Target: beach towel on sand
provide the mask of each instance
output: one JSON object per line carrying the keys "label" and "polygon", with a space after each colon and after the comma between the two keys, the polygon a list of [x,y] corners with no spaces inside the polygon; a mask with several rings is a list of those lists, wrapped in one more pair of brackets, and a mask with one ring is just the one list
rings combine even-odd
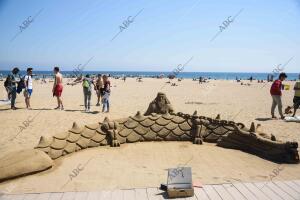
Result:
{"label": "beach towel on sand", "polygon": [[296,116],[294,117],[285,117],[285,119],[284,120],[288,122],[300,122],[300,116]]}

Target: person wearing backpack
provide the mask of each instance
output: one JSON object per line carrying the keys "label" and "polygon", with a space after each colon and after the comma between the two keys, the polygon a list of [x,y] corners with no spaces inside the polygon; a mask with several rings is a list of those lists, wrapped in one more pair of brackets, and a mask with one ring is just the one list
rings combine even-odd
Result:
{"label": "person wearing backpack", "polygon": [[85,78],[84,77],[82,85],[83,87],[84,98],[85,112],[90,112],[90,106],[92,91],[92,86],[93,82],[88,73]]}
{"label": "person wearing backpack", "polygon": [[20,72],[19,68],[15,67],[12,71],[8,76],[6,80],[7,90],[9,90],[11,95],[11,108],[12,110],[16,110],[15,103],[17,92],[17,83],[21,82],[20,81],[19,70]]}
{"label": "person wearing backpack", "polygon": [[93,80],[91,79],[89,74],[88,74],[81,80],[73,81],[77,83],[80,82],[82,82],[83,92],[84,96],[84,100],[85,112],[90,112],[91,99],[92,91],[92,86],[93,84],[95,88],[96,86],[94,84]]}

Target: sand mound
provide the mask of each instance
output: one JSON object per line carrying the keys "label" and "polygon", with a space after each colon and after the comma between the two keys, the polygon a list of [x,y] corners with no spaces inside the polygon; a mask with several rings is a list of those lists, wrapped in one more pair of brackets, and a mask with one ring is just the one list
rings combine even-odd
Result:
{"label": "sand mound", "polygon": [[24,150],[10,153],[0,159],[0,182],[11,178],[22,176],[38,172],[43,171],[53,166],[53,162],[49,156],[42,151],[38,150],[34,149],[36,150]]}

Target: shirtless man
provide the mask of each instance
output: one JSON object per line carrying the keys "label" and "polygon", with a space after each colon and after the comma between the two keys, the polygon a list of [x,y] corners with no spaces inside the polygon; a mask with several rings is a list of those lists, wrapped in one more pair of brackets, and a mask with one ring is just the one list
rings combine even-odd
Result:
{"label": "shirtless man", "polygon": [[98,74],[98,77],[96,83],[96,87],[95,87],[97,95],[97,102],[96,106],[100,106],[100,101],[102,96],[103,90],[103,86],[102,75],[100,74]]}
{"label": "shirtless man", "polygon": [[52,91],[53,95],[57,97],[57,101],[58,105],[55,109],[59,109],[63,110],[64,109],[62,101],[61,96],[63,90],[62,79],[62,75],[59,71],[59,67],[54,67],[54,68],[53,72],[54,70],[55,79]]}

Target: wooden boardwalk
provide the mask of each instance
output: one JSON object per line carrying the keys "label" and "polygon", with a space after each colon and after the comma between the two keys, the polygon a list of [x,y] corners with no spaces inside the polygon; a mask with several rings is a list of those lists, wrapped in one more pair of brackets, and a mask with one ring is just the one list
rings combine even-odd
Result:
{"label": "wooden boardwalk", "polygon": [[[295,180],[291,181],[280,181],[266,182],[244,183],[240,182],[229,184],[205,185],[201,188],[195,188],[195,196],[188,198],[178,198],[176,199],[193,200],[300,200],[300,180]],[[145,188],[141,189],[114,190],[90,192],[73,192],[51,193],[41,193],[4,195],[0,196],[0,200],[101,200],[159,200],[168,199],[165,193],[157,188]]]}

